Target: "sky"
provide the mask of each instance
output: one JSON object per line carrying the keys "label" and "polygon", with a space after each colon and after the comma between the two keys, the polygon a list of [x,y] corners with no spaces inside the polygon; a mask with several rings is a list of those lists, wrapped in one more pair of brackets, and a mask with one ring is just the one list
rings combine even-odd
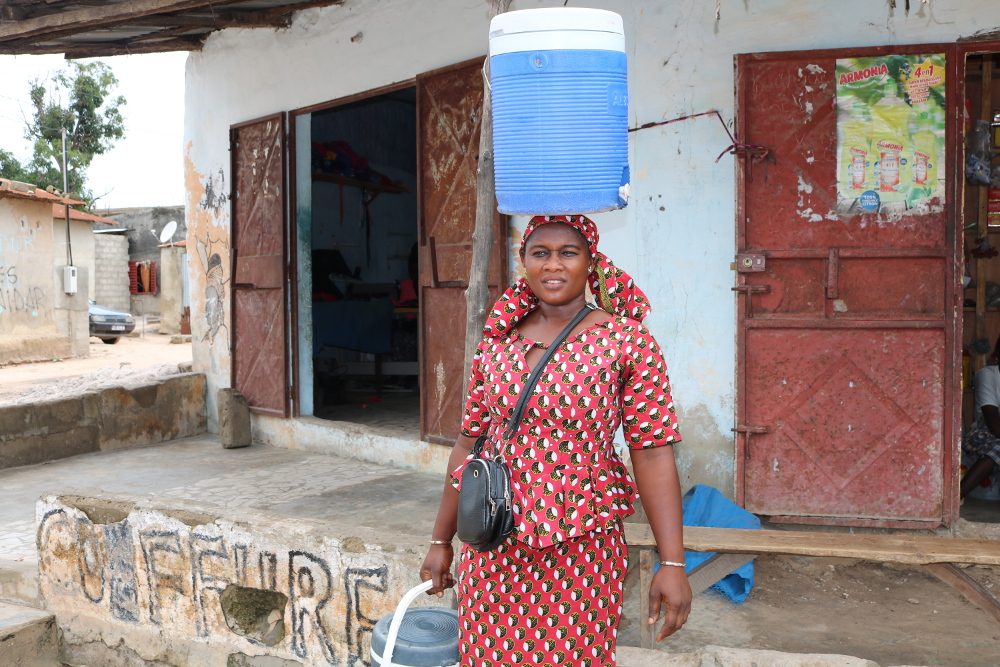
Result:
{"label": "sky", "polygon": [[[123,110],[126,123],[126,134],[109,153],[95,157],[88,172],[88,185],[95,196],[104,195],[96,204],[95,208],[114,208],[182,205],[184,201],[183,168],[184,72],[187,52],[106,57],[100,59],[112,68],[119,81],[118,92],[126,97],[127,103]],[[31,156],[31,145],[24,137],[24,116],[30,117],[29,83],[35,78],[47,78],[68,65],[62,55],[34,55],[30,56],[0,56],[0,147],[13,153],[23,161]]]}

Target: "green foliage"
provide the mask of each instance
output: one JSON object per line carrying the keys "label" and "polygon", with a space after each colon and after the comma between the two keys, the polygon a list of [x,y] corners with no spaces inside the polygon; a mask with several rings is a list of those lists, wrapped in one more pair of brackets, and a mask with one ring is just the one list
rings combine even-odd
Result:
{"label": "green foliage", "polygon": [[16,157],[11,153],[0,148],[0,177],[7,178],[13,180],[25,182],[31,177]]}
{"label": "green foliage", "polygon": [[43,188],[49,186],[63,189],[61,129],[66,128],[69,191],[90,202],[94,196],[86,187],[86,174],[94,156],[106,153],[126,134],[121,109],[126,103],[125,97],[114,94],[119,82],[110,67],[99,61],[88,63],[72,61],[69,69],[58,72],[50,81],[34,80],[31,85],[32,119],[27,122],[25,138],[33,141],[33,154],[29,161],[22,164],[10,153],[0,149],[0,176],[32,183]]}

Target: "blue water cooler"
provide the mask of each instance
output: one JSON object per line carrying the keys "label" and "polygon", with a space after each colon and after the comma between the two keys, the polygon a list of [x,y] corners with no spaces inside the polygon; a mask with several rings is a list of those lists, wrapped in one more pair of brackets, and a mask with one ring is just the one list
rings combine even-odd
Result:
{"label": "blue water cooler", "polygon": [[496,193],[500,213],[525,215],[594,213],[621,208],[627,204],[629,179],[627,63],[622,19],[618,14],[604,10],[569,8],[545,8],[511,12],[495,16],[490,25],[490,84],[492,94]]}

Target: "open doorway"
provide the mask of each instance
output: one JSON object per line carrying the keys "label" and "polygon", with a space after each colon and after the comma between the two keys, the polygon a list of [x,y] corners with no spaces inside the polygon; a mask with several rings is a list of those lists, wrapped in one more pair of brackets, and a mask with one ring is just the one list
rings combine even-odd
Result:
{"label": "open doorway", "polygon": [[[296,125],[296,173],[299,228],[299,277],[312,279],[300,281],[299,327],[309,329],[311,341],[300,335],[299,360],[311,353],[311,373],[300,370],[302,413],[325,419],[363,424],[397,435],[419,434],[418,262],[416,89],[412,86],[300,115]],[[311,296],[307,304],[301,299],[304,290]]]}
{"label": "open doorway", "polygon": [[[994,352],[1000,331],[1000,211],[1000,163],[994,156],[1000,157],[1000,59],[996,53],[970,53],[965,62],[965,125],[966,157],[962,212],[965,268],[962,367],[962,407],[963,441],[976,440],[983,424],[982,412],[977,409],[977,393],[988,402],[992,378],[987,375],[999,373]],[[1000,466],[996,466],[991,474],[966,497],[960,509],[960,517],[971,521],[1000,523]],[[969,450],[982,448],[964,445],[962,455],[962,473],[975,466],[981,455]]]}

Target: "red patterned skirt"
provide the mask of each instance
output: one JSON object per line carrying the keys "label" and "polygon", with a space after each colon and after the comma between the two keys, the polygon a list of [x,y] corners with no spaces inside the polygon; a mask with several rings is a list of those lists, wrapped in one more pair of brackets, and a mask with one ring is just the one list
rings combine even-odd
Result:
{"label": "red patterned skirt", "polygon": [[490,553],[480,553],[463,545],[458,585],[461,665],[465,667],[502,667],[524,664],[614,667],[617,629],[621,613],[624,580],[627,567],[627,549],[619,524],[607,532],[589,532],[578,538],[537,550],[511,538]]}

